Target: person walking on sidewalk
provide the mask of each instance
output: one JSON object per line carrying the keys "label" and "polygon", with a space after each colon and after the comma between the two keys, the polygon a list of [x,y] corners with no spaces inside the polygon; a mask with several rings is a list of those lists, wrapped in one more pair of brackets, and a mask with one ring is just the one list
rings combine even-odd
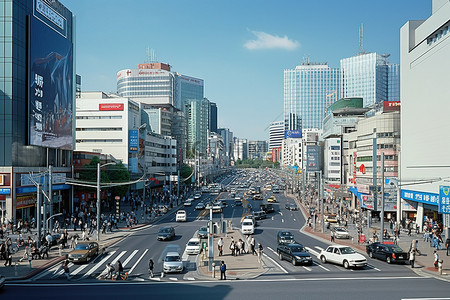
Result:
{"label": "person walking on sidewalk", "polygon": [[71,280],[69,267],[68,266],[69,262],[70,261],[66,260],[62,262],[62,267],[64,271],[64,274],[69,281]]}
{"label": "person walking on sidewalk", "polygon": [[255,247],[255,240],[252,234],[250,241],[250,243],[252,255],[255,255],[256,254]]}
{"label": "person walking on sidewalk", "polygon": [[263,253],[263,247],[259,242],[258,247],[258,253],[257,251],[259,263],[261,263],[261,261]]}
{"label": "person walking on sidewalk", "polygon": [[221,260],[220,273],[221,271],[221,276],[220,280],[226,280],[226,265],[223,260],[222,262]]}
{"label": "person walking on sidewalk", "polygon": [[446,245],[445,243],[446,249],[446,256],[449,256],[450,248],[450,238],[447,238],[446,241]]}
{"label": "person walking on sidewalk", "polygon": [[438,268],[439,256],[436,250],[434,250],[434,266],[437,270]]}
{"label": "person walking on sidewalk", "polygon": [[335,241],[335,234],[333,229],[332,228],[330,233],[331,235],[331,242],[334,243]]}
{"label": "person walking on sidewalk", "polygon": [[153,271],[154,267],[154,263],[152,259],[150,257],[149,262],[149,273],[151,278],[153,278],[154,274]]}
{"label": "person walking on sidewalk", "polygon": [[411,247],[409,254],[409,261],[412,269],[413,267],[414,269],[415,253],[416,252],[414,247]]}
{"label": "person walking on sidewalk", "polygon": [[223,243],[223,238],[221,237],[218,242],[218,246],[219,256],[222,256],[223,254],[223,247],[224,241]]}

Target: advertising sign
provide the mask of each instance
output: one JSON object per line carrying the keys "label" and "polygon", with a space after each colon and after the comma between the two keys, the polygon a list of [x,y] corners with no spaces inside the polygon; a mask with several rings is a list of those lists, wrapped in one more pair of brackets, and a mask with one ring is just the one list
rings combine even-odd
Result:
{"label": "advertising sign", "polygon": [[450,214],[450,187],[448,186],[440,186],[439,200],[438,207],[438,213],[446,214]]}
{"label": "advertising sign", "polygon": [[30,19],[29,50],[30,71],[29,74],[29,143],[33,145],[51,148],[57,148],[67,150],[73,150],[73,144],[72,130],[73,108],[73,46],[71,42],[59,34],[47,25],[32,16]]}
{"label": "advertising sign", "polygon": [[439,194],[429,193],[416,191],[408,190],[403,190],[402,188],[401,193],[401,198],[406,200],[410,200],[427,204],[434,205],[438,205],[439,199]]}
{"label": "advertising sign", "polygon": [[11,189],[9,188],[0,188],[0,195],[10,195],[11,191]]}
{"label": "advertising sign", "polygon": [[138,153],[139,143],[139,141],[138,130],[129,130],[129,153]]}
{"label": "advertising sign", "polygon": [[285,140],[287,138],[302,138],[302,130],[285,130],[284,132],[284,136]]}
{"label": "advertising sign", "polygon": [[383,104],[383,112],[387,112],[400,111],[401,103],[400,101],[384,101]]}
{"label": "advertising sign", "polygon": [[306,155],[307,153],[307,167],[306,165],[307,172],[313,172],[318,171],[320,170],[319,161],[319,146],[315,145],[308,145]]}
{"label": "advertising sign", "polygon": [[4,185],[4,175],[0,175],[0,185]]}
{"label": "advertising sign", "polygon": [[122,103],[100,103],[99,106],[99,111],[123,111],[124,109],[124,104]]}

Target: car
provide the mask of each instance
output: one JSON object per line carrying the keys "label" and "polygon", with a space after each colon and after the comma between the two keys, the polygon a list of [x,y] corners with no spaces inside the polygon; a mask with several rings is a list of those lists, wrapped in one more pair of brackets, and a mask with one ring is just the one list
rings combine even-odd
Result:
{"label": "car", "polygon": [[295,243],[295,240],[293,235],[290,231],[286,230],[280,230],[277,234],[277,243],[280,244],[291,244]]}
{"label": "car", "polygon": [[201,194],[200,193],[196,193],[194,196],[195,201],[196,200],[201,198]]}
{"label": "car", "polygon": [[287,203],[285,206],[286,209],[292,211],[296,211],[298,210],[298,206],[296,204],[292,203]]}
{"label": "car", "polygon": [[195,200],[194,197],[190,196],[192,197],[187,198],[187,201],[193,202]]}
{"label": "car", "polygon": [[256,220],[260,220],[265,219],[267,218],[266,213],[263,211],[257,211],[259,212],[254,212],[253,214]]}
{"label": "car", "polygon": [[370,258],[375,258],[380,259],[385,261],[389,264],[394,263],[405,263],[409,259],[408,254],[404,251],[397,245],[393,244],[393,242],[386,242],[382,243],[376,242],[366,246],[366,251]]}
{"label": "car", "polygon": [[202,239],[208,238],[209,228],[207,226],[203,226],[201,227],[200,227],[197,234],[198,238],[204,238]]}
{"label": "car", "polygon": [[185,210],[179,210],[178,212],[177,210],[176,217],[176,222],[186,222],[187,220],[187,215]]}
{"label": "car", "polygon": [[325,226],[329,229],[331,224],[336,224],[337,222],[337,218],[336,214],[327,214],[329,215],[325,215],[324,218]]}
{"label": "car", "polygon": [[348,232],[345,228],[339,227],[333,227],[332,231],[334,232],[334,237],[337,239],[349,239],[350,237],[349,233]]}
{"label": "car", "polygon": [[209,203],[206,203],[205,209],[212,209],[213,207],[213,203],[211,202],[207,202]]}
{"label": "car", "polygon": [[0,288],[1,290],[4,286],[6,279],[4,276],[0,275]]}
{"label": "car", "polygon": [[235,200],[234,203],[235,206],[242,206],[243,204],[242,205],[242,200],[238,199],[240,200]]}
{"label": "car", "polygon": [[157,235],[157,239],[160,240],[173,240],[175,237],[175,230],[173,227],[167,226],[169,227],[164,227],[160,229]]}
{"label": "car", "polygon": [[183,264],[180,254],[177,252],[168,252],[165,257],[164,260],[163,265],[163,269],[164,273],[166,273],[179,272],[179,273],[183,272],[184,267]]}
{"label": "car", "polygon": [[257,224],[255,216],[251,214],[247,214],[241,219],[241,223],[246,219],[251,219],[255,225],[256,227],[256,222]]}
{"label": "car", "polygon": [[192,202],[190,200],[186,200],[183,204],[185,206],[192,206]]}
{"label": "car", "polygon": [[201,210],[205,209],[205,207],[204,203],[201,202],[199,203],[195,206],[195,210]]}
{"label": "car", "polygon": [[94,257],[98,255],[99,251],[99,246],[97,242],[89,241],[82,241],[78,242],[74,249],[68,254],[68,260],[74,263],[83,263],[88,262]]}
{"label": "car", "polygon": [[186,245],[186,250],[185,250],[188,255],[195,255],[200,253],[201,251],[201,243],[199,238],[191,238]]}
{"label": "car", "polygon": [[262,204],[260,205],[260,209],[266,212],[266,214],[275,212],[275,208],[274,208],[273,204],[269,203],[267,204]]}
{"label": "car", "polygon": [[276,203],[277,202],[275,197],[271,197],[267,199],[267,202],[272,203]]}
{"label": "car", "polygon": [[319,253],[318,258],[324,263],[328,262],[337,264],[342,266],[347,269],[351,267],[363,267],[367,265],[367,259],[362,255],[358,253],[353,249],[351,247],[339,245],[332,245],[323,250]]}
{"label": "car", "polygon": [[242,234],[248,235],[253,234],[254,234],[254,230],[255,224],[253,220],[251,219],[244,219],[242,223],[241,228]]}
{"label": "car", "polygon": [[259,194],[254,194],[253,196],[253,200],[263,200],[263,199],[262,195],[258,193]]}
{"label": "car", "polygon": [[298,264],[303,264],[310,265],[314,264],[311,256],[307,250],[301,245],[299,244],[294,243],[292,244],[279,244],[277,248],[277,253],[279,257],[280,260],[284,260],[291,261],[294,266]]}

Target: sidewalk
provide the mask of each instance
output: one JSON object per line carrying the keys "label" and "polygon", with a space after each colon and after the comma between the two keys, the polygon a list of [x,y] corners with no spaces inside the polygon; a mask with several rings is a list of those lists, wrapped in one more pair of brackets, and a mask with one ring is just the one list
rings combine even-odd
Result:
{"label": "sidewalk", "polygon": [[[414,271],[418,274],[424,276],[432,276],[443,280],[450,281],[450,256],[446,256],[446,249],[438,250],[439,259],[443,260],[442,275],[438,273],[438,269],[435,269],[433,265],[434,259],[434,248],[431,248],[429,242],[424,242],[423,238],[423,234],[417,234],[413,233],[409,237],[406,231],[401,231],[398,242],[398,246],[407,252],[408,251],[413,240],[418,240],[418,248],[422,255],[416,255]],[[379,224],[375,223],[368,231],[365,227],[363,231],[366,237],[366,242],[362,244],[358,244],[358,236],[356,226],[352,224],[348,226],[348,232],[352,238],[348,239],[335,239],[336,244],[348,245],[361,252],[366,253],[366,245],[368,245],[368,241],[373,235],[373,231],[380,232]],[[317,221],[316,228],[316,232],[308,226],[304,227],[302,231],[307,234],[315,237],[331,245],[330,236],[330,230],[326,228],[325,233],[320,232],[321,228],[321,224]],[[306,219],[309,214],[306,207],[301,202],[296,199]],[[389,223],[384,226],[389,230]],[[292,195],[288,195],[287,196],[292,197]]]}
{"label": "sidewalk", "polygon": [[[227,234],[216,234],[214,237],[214,260],[216,267],[215,278],[220,281],[220,263],[223,259],[227,267],[226,276],[228,280],[250,279],[255,278],[264,273],[266,270],[259,261],[257,255],[247,254],[243,254],[236,256],[232,256],[229,247],[231,243],[231,237],[233,237],[235,242],[241,239],[245,241],[245,238],[238,229],[234,228],[227,232]],[[213,278],[213,273],[208,270],[208,262],[207,253],[203,257],[203,251],[198,260],[198,265],[197,274],[199,279],[207,279],[209,280]],[[224,241],[223,252],[224,256],[218,256],[218,248],[217,244],[221,236]]]}

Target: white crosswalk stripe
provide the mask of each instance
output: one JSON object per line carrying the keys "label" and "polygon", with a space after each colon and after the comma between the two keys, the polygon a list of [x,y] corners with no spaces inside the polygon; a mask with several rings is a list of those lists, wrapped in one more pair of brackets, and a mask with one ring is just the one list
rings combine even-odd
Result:
{"label": "white crosswalk stripe", "polygon": [[309,252],[313,254],[313,255],[317,257],[319,254],[320,253],[308,247],[305,247],[308,251]]}
{"label": "white crosswalk stripe", "polygon": [[113,255],[114,255],[116,251],[113,251],[110,253],[103,259],[98,263],[84,275],[83,274],[83,278],[87,277],[88,276],[94,272],[99,268],[104,265],[107,260]]}
{"label": "white crosswalk stripe", "polygon": [[139,250],[134,250],[128,258],[124,261],[122,265],[123,265],[124,268],[136,254]]}
{"label": "white crosswalk stripe", "polygon": [[[56,273],[53,275],[53,279],[54,278],[61,276],[64,272],[65,271],[61,268],[59,269],[58,269]],[[70,263],[67,265],[69,269],[71,267],[73,266],[73,263]]]}
{"label": "white crosswalk stripe", "polygon": [[76,275],[86,268],[87,266],[88,268],[88,264],[84,264],[86,265],[83,265],[79,267],[75,270],[71,272],[70,271],[70,275]]}

